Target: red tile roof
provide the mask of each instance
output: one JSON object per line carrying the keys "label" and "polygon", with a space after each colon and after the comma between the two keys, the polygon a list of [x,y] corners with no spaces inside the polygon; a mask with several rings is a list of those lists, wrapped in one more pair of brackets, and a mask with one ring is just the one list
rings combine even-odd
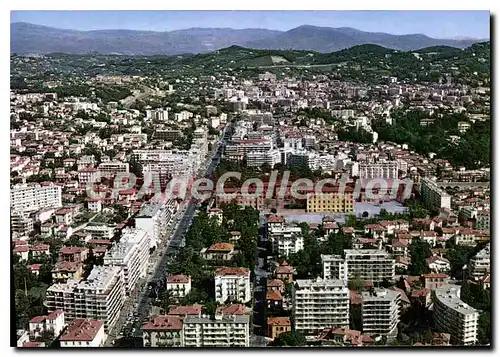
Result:
{"label": "red tile roof", "polygon": [[48,317],[44,315],[40,316],[37,316],[33,317],[30,321],[30,323],[40,323],[44,321]]}
{"label": "red tile roof", "polygon": [[60,341],[93,341],[100,329],[103,327],[104,323],[101,321],[86,319],[75,319],[69,326],[66,333],[60,337]]}
{"label": "red tile roof", "polygon": [[283,281],[279,279],[272,279],[267,282],[267,286],[270,287],[285,287],[285,285]]}
{"label": "red tile roof", "polygon": [[167,283],[188,283],[192,280],[191,279],[189,276],[181,275],[172,275],[167,278]]}
{"label": "red tile roof", "polygon": [[15,246],[13,250],[14,253],[20,253],[27,252],[29,251],[29,247],[26,245],[17,245],[19,246]]}
{"label": "red tile roof", "polygon": [[291,326],[291,322],[289,317],[271,317],[267,319],[267,324],[270,326]]}
{"label": "red tile roof", "polygon": [[282,300],[282,296],[279,290],[268,290],[266,294],[266,300],[276,301],[280,301]]}
{"label": "red tile roof", "polygon": [[62,261],[55,265],[55,266],[52,272],[75,272],[79,270],[83,265],[82,263],[78,262],[72,262]]}
{"label": "red tile roof", "polygon": [[69,247],[65,247],[61,248],[60,253],[63,254],[71,254],[80,253],[86,250],[86,248],[82,247],[71,246]]}
{"label": "red tile roof", "polygon": [[268,223],[281,223],[285,220],[284,219],[282,216],[274,215],[270,215],[267,219]]}
{"label": "red tile roof", "polygon": [[242,304],[230,304],[232,305],[222,306],[217,308],[216,313],[226,315],[244,315],[249,313],[249,308]]}
{"label": "red tile roof", "polygon": [[214,243],[216,244],[212,244],[207,250],[207,252],[213,252],[218,253],[229,252],[233,250],[234,249],[234,245],[229,243]]}
{"label": "red tile roof", "polygon": [[32,251],[46,251],[50,250],[50,245],[42,244],[38,244],[40,245],[33,246],[29,249]]}
{"label": "red tile roof", "polygon": [[219,267],[221,268],[217,268],[215,272],[215,276],[228,276],[232,275],[241,276],[249,276],[250,272],[248,268],[240,267]]}
{"label": "red tile roof", "polygon": [[170,309],[168,315],[175,315],[179,316],[192,315],[200,315],[202,311],[203,305],[197,304],[193,304],[195,305],[179,306],[175,306]]}
{"label": "red tile roof", "polygon": [[35,342],[27,341],[29,342],[24,342],[23,345],[24,348],[32,348],[43,347],[43,342]]}
{"label": "red tile roof", "polygon": [[179,331],[182,329],[183,323],[182,317],[169,315],[159,315],[151,317],[149,321],[142,326],[142,329],[148,331],[166,330],[169,331]]}

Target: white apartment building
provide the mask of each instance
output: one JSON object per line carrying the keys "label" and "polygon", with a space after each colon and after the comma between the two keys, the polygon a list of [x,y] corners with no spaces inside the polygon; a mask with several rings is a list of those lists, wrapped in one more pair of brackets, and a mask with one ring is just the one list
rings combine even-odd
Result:
{"label": "white apartment building", "polygon": [[386,179],[398,179],[398,161],[378,161],[373,163],[365,162],[359,162],[358,173],[359,179],[375,179],[379,178]]}
{"label": "white apartment building", "polygon": [[362,292],[362,302],[361,306],[362,324],[362,332],[368,334],[378,334],[389,337],[387,339],[392,339],[396,337],[398,333],[397,325],[398,325],[400,318],[400,293],[397,291],[386,289],[375,289],[372,291],[366,291]]}
{"label": "white apartment building", "polygon": [[127,173],[129,172],[129,163],[122,162],[118,161],[108,161],[110,162],[105,162],[101,163],[98,167],[99,171],[103,174]]}
{"label": "white apartment building", "polygon": [[115,242],[111,248],[106,253],[104,257],[104,266],[115,266],[123,268],[124,283],[127,294],[133,291],[140,278],[145,277],[147,273],[150,243],[150,237],[148,233],[140,229],[123,229],[121,238],[118,243]]}
{"label": "white apartment building", "polygon": [[101,321],[86,319],[76,319],[69,325],[67,330],[60,338],[60,347],[103,347],[107,337],[104,328],[104,323]]}
{"label": "white apartment building", "polygon": [[191,175],[195,173],[200,164],[199,158],[193,157],[191,151],[181,150],[134,150],[132,154],[132,161],[137,163],[141,166],[143,174],[156,173],[160,175],[160,181],[162,184],[166,182],[169,176],[179,177]]}
{"label": "white apartment building", "polygon": [[197,316],[189,315],[184,318],[182,331],[184,342],[184,347],[250,347],[250,332],[249,327],[251,318],[247,315],[228,315],[216,314],[214,320],[207,315]]}
{"label": "white apartment building", "polygon": [[260,167],[264,164],[268,164],[272,169],[276,164],[281,163],[281,152],[277,149],[273,149],[265,152],[254,151],[246,153],[246,162],[248,167]]}
{"label": "white apartment building", "polygon": [[250,301],[252,297],[250,287],[250,273],[249,269],[241,267],[222,267],[216,269],[215,276],[215,300],[223,305],[226,301],[246,303]]}
{"label": "white apartment building", "polygon": [[69,279],[66,283],[60,284],[54,284],[47,289],[45,305],[50,313],[60,308],[65,311],[65,317],[67,321],[80,318],[88,318],[96,320],[104,321],[104,328],[106,332],[110,331],[118,319],[126,296],[122,268],[113,266],[95,266],[86,280],[80,281]]}
{"label": "white apartment building", "polygon": [[443,331],[451,335],[451,345],[474,345],[477,340],[479,312],[464,302],[460,298],[460,286],[447,284],[438,288],[433,291],[434,310],[433,315],[435,326],[437,331]]}
{"label": "white apartment building", "polygon": [[45,185],[35,184],[20,184],[13,187],[10,192],[10,202],[11,210],[19,212],[36,211],[45,208],[57,208],[62,207],[62,200],[61,187],[54,184]]}
{"label": "white apartment building", "polygon": [[490,249],[490,243],[488,243],[485,248],[479,251],[475,256],[471,258],[468,265],[469,277],[476,280],[483,278],[486,275],[490,273],[490,259],[491,261],[490,254],[491,256]]}
{"label": "white apartment building", "polygon": [[293,288],[292,299],[292,315],[295,322],[295,330],[307,335],[314,335],[320,332],[326,327],[349,327],[349,291],[343,281],[318,278],[314,280],[297,280]]}
{"label": "white apartment building", "polygon": [[282,224],[280,225],[268,224],[268,238],[272,245],[273,252],[277,253],[281,256],[287,256],[296,253],[304,248],[304,241],[301,228],[298,226]]}
{"label": "white apartment building", "polygon": [[11,212],[11,229],[14,237],[26,237],[33,231],[34,227],[33,219],[27,214],[23,212]]}
{"label": "white apartment building", "polygon": [[432,210],[438,210],[441,208],[451,208],[451,196],[447,192],[442,189],[433,181],[425,177],[421,179],[421,194],[422,200],[427,209]]}
{"label": "white apartment building", "polygon": [[395,276],[395,259],[390,254],[383,250],[373,249],[350,249],[348,250],[344,250],[348,276],[349,279],[357,278],[363,280],[368,280],[374,282],[382,282],[384,278],[390,281],[394,280]]}
{"label": "white apartment building", "polygon": [[150,248],[157,246],[158,242],[164,239],[169,224],[176,210],[176,203],[174,200],[170,200],[163,204],[144,204],[135,218],[135,227],[146,231],[150,237]]}
{"label": "white apartment building", "polygon": [[326,279],[341,280],[347,283],[348,279],[348,275],[347,262],[339,255],[323,255],[322,253],[321,257],[323,266],[323,278]]}
{"label": "white apartment building", "polygon": [[164,121],[168,120],[168,113],[169,113],[168,109],[155,109],[151,110],[146,110],[146,120],[153,119],[153,120]]}
{"label": "white apartment building", "polygon": [[309,150],[294,150],[287,156],[286,160],[286,164],[293,166],[298,166],[309,167],[312,171],[318,168],[319,157],[317,153]]}
{"label": "white apartment building", "polygon": [[252,152],[267,152],[275,148],[272,140],[268,138],[264,138],[262,139],[232,139],[230,144],[226,145],[225,150],[225,154],[229,159],[236,160],[240,160],[244,158],[247,153]]}

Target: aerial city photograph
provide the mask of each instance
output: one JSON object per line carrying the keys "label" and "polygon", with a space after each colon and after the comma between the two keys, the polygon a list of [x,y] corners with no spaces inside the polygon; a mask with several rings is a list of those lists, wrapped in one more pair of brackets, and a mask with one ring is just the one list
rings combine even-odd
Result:
{"label": "aerial city photograph", "polygon": [[10,11],[10,347],[42,349],[98,347],[138,349],[171,348],[347,348],[491,348],[490,177],[492,145],[490,11],[179,10],[33,11]]}

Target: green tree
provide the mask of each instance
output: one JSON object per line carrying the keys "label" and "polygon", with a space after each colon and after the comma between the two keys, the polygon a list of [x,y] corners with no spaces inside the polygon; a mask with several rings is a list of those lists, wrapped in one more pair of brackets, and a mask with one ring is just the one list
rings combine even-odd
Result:
{"label": "green tree", "polygon": [[413,240],[410,246],[411,263],[408,269],[408,274],[411,275],[418,276],[425,273],[429,273],[429,269],[425,260],[432,255],[429,244],[423,240],[417,239],[419,240]]}
{"label": "green tree", "polygon": [[285,332],[280,334],[273,342],[272,345],[278,347],[296,347],[305,346],[306,344],[306,340],[305,336],[301,333],[297,331],[288,331],[290,332]]}

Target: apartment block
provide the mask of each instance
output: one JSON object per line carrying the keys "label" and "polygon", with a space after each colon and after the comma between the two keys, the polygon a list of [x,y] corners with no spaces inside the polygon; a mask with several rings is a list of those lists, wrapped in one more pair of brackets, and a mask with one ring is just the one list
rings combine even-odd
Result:
{"label": "apartment block", "polygon": [[433,317],[435,325],[437,331],[441,331],[451,334],[451,345],[473,345],[477,342],[479,312],[475,309],[462,301],[460,298],[460,286],[454,285],[445,285],[433,291],[433,296],[434,308]]}
{"label": "apartment block", "polygon": [[225,303],[226,301],[246,303],[250,301],[252,296],[250,289],[250,273],[249,269],[240,267],[223,267],[216,269],[215,275],[215,300],[220,303]]}
{"label": "apartment block", "polygon": [[295,330],[307,335],[314,335],[319,333],[326,327],[349,327],[349,291],[342,280],[335,280],[318,278],[314,280],[297,280],[293,288],[292,297],[292,314],[295,325]]}
{"label": "apartment block", "polygon": [[350,279],[357,278],[363,280],[368,280],[374,282],[382,282],[385,278],[390,281],[394,280],[395,274],[395,259],[388,253],[382,250],[374,249],[351,249],[347,250],[344,250],[347,266],[348,278]]}
{"label": "apartment block", "polygon": [[128,173],[129,171],[129,163],[117,161],[110,161],[108,162],[104,162],[99,164],[98,169],[103,175],[108,174],[124,173]]}
{"label": "apartment block", "polygon": [[347,282],[348,278],[348,273],[347,262],[342,256],[338,255],[323,255],[322,253],[321,258],[323,266],[323,279],[334,279],[341,280]]}
{"label": "apartment block", "polygon": [[167,228],[176,210],[177,203],[173,200],[169,200],[164,204],[147,204],[143,205],[135,218],[135,227],[146,231],[150,237],[150,247],[155,247],[159,242],[165,238]]}
{"label": "apartment block", "polygon": [[378,334],[389,337],[387,339],[392,339],[396,337],[398,333],[397,326],[400,319],[400,293],[397,291],[386,289],[375,289],[371,291],[365,291],[361,293],[362,299],[361,309],[362,321],[362,327],[363,333],[370,334]]}
{"label": "apartment block", "polygon": [[288,224],[283,224],[279,225],[273,224],[268,224],[268,240],[271,242],[273,251],[277,253],[281,256],[287,256],[296,253],[304,248],[304,242],[301,229],[299,226]]}
{"label": "apartment block", "polygon": [[486,247],[479,251],[475,256],[471,258],[468,264],[468,269],[469,277],[475,280],[481,279],[490,273],[491,268],[490,267],[491,255],[489,242]]}
{"label": "apartment block", "polygon": [[367,162],[359,162],[359,168],[358,175],[359,179],[376,179],[380,178],[385,179],[398,179],[398,161],[378,161],[373,163]]}
{"label": "apartment block", "polygon": [[183,323],[183,327],[184,347],[250,347],[250,332],[249,327],[251,318],[247,315],[226,315],[217,313],[213,319],[207,315],[195,316],[185,316]]}
{"label": "apartment block", "polygon": [[264,151],[265,152],[256,151],[248,152],[246,155],[246,162],[248,167],[260,167],[265,164],[268,164],[272,169],[276,164],[281,163],[281,154],[279,150],[273,149],[274,150]]}
{"label": "apartment block", "polygon": [[346,188],[346,190],[343,194],[337,193],[323,193],[319,194],[311,193],[307,195],[307,212],[315,212],[322,213],[326,212],[333,213],[349,213],[354,212],[354,202],[353,193]]}
{"label": "apartment block", "polygon": [[26,237],[33,231],[34,227],[34,223],[32,218],[28,214],[21,212],[11,212],[11,230],[14,236],[19,237]]}
{"label": "apartment block", "polygon": [[451,208],[451,196],[447,192],[442,189],[433,181],[425,177],[421,179],[421,192],[420,190],[422,200],[426,208],[430,210],[434,210],[438,211],[442,208]]}
{"label": "apartment block", "polygon": [[45,185],[35,184],[20,184],[13,187],[10,192],[10,202],[11,210],[18,212],[36,211],[45,208],[57,208],[62,207],[62,200],[61,187],[54,184]]}
{"label": "apartment block", "polygon": [[60,284],[53,284],[47,289],[46,296],[45,305],[50,313],[58,309],[65,311],[65,319],[68,321],[81,318],[87,318],[102,321],[104,321],[104,331],[109,332],[117,321],[125,299],[125,285],[123,281],[123,275],[121,267],[109,266],[95,266],[86,280],[80,281],[69,279],[66,283]]}
{"label": "apartment block", "polygon": [[122,231],[122,235],[119,241],[114,243],[111,248],[107,251],[104,257],[104,266],[114,266],[122,268],[125,287],[127,294],[134,290],[140,278],[145,277],[147,273],[150,243],[150,237],[148,233],[140,229],[133,229],[127,228]]}

